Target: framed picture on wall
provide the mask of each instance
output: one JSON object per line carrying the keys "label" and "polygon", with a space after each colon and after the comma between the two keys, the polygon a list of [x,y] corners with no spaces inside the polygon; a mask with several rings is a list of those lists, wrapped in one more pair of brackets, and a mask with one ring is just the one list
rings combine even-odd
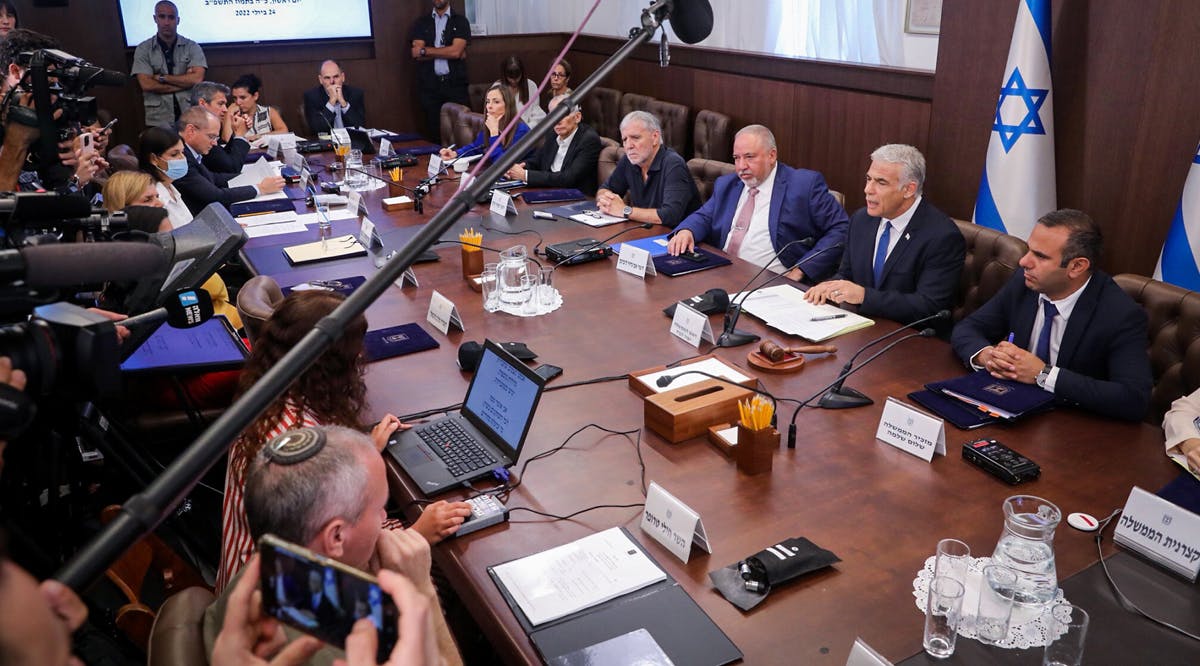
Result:
{"label": "framed picture on wall", "polygon": [[908,0],[905,23],[905,32],[913,34],[923,34],[938,35],[940,31],[942,0]]}

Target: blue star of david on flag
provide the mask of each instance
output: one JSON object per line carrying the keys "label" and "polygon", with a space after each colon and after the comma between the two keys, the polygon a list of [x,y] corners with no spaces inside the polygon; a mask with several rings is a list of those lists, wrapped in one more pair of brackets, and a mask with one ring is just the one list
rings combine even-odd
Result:
{"label": "blue star of david on flag", "polygon": [[[1050,91],[1046,89],[1029,88],[1025,83],[1019,68],[1014,68],[1012,75],[1001,89],[995,112],[993,131],[999,134],[1005,152],[1008,153],[1022,135],[1045,135],[1045,129],[1040,116],[1040,111]],[[1006,124],[1002,114],[1004,105],[1009,98],[1016,98],[1025,104],[1025,115],[1018,124]]]}

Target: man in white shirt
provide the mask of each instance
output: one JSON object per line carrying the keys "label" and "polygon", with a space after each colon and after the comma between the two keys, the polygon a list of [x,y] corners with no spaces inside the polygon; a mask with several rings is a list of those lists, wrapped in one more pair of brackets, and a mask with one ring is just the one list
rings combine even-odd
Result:
{"label": "man in white shirt", "polygon": [[[597,166],[601,145],[597,131],[582,122],[582,111],[576,104],[571,112],[554,126],[554,136],[546,139],[539,150],[525,162],[514,165],[507,173],[508,178],[526,181],[530,186],[541,187],[575,188],[590,196],[597,192]],[[551,114],[567,96],[557,96],[548,103]]]}
{"label": "man in white shirt", "polygon": [[807,169],[797,169],[778,163],[775,138],[767,127],[750,124],[735,135],[733,155],[736,172],[717,179],[711,198],[699,209],[681,222],[668,244],[671,255],[692,251],[696,242],[701,241],[722,249],[728,254],[787,275],[789,279],[815,281],[829,275],[838,264],[847,232],[848,220],[845,210],[832,196],[821,174]]}

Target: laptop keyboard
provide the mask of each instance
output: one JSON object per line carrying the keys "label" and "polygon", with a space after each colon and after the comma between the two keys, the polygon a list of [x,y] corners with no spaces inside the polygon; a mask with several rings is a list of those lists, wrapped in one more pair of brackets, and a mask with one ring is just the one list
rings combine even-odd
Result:
{"label": "laptop keyboard", "polygon": [[463,429],[455,420],[443,420],[419,429],[417,434],[422,438],[445,464],[452,475],[459,476],[493,465],[497,462],[492,454],[479,445],[470,434]]}

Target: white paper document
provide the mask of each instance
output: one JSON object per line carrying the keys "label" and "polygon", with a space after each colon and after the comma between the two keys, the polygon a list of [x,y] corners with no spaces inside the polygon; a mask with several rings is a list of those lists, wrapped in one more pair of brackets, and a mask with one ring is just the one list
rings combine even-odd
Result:
{"label": "white paper document", "polygon": [[254,238],[306,231],[305,225],[298,220],[298,216],[293,212],[274,213],[253,215],[237,218],[237,222],[244,228],[248,238]]}
{"label": "white paper document", "polygon": [[570,216],[570,219],[594,227],[602,227],[621,222],[626,222],[628,218],[611,216],[596,210],[592,210]]}
{"label": "white paper document", "polygon": [[[330,222],[345,219],[352,219],[357,218],[357,212],[346,208],[340,208],[336,209],[331,209],[327,212],[327,216]],[[304,225],[310,225],[319,223],[319,214],[315,212],[298,215],[296,219]]]}
{"label": "white paper document", "polygon": [[[245,165],[239,175],[229,180],[227,185],[229,188],[247,186],[255,186],[266,178],[280,175],[278,162],[272,163],[267,161],[266,157],[260,157],[258,161]],[[287,198],[287,193],[281,190],[275,193],[261,195],[252,200],[261,201]]]}
{"label": "white paper document", "polygon": [[659,387],[656,382],[659,377],[666,376],[673,376],[690,370],[703,372],[721,377],[733,382],[741,384],[751,379],[732,366],[716,358],[710,358],[698,362],[679,366],[654,373],[638,376],[639,380],[655,393],[671,390],[697,383],[711,380],[710,378],[699,374],[687,374],[674,379],[667,387]]}
{"label": "white paper document", "polygon": [[599,604],[665,579],[667,575],[619,528],[614,527],[567,544],[492,568],[534,627]]}
{"label": "white paper document", "polygon": [[[814,342],[819,342],[875,324],[873,320],[847,311],[830,304],[814,305],[804,300],[804,292],[789,285],[783,284],[762,289],[751,294],[743,304],[743,311],[761,319],[769,326],[788,334],[802,337]],[[742,293],[729,295],[731,303],[742,298]]]}

